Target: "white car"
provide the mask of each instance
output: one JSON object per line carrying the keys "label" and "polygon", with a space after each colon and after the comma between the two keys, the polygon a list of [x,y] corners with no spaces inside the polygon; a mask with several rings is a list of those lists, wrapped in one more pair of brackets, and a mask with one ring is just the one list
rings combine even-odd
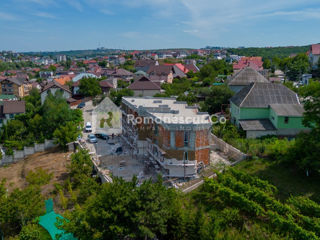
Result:
{"label": "white car", "polygon": [[85,132],[92,132],[92,126],[90,122],[87,122],[85,126]]}

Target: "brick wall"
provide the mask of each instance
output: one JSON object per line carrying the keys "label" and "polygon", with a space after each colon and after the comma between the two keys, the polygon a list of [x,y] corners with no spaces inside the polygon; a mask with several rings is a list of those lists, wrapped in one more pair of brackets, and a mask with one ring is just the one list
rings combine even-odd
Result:
{"label": "brick wall", "polygon": [[177,148],[184,147],[184,132],[182,131],[176,131],[175,135],[176,145]]}
{"label": "brick wall", "polygon": [[209,135],[207,130],[200,130],[196,132],[196,145],[197,149],[199,147],[208,146],[209,144]]}
{"label": "brick wall", "polygon": [[199,162],[203,162],[206,165],[210,164],[209,163],[210,153],[210,149],[208,148],[205,149],[197,150],[195,154],[198,164]]}

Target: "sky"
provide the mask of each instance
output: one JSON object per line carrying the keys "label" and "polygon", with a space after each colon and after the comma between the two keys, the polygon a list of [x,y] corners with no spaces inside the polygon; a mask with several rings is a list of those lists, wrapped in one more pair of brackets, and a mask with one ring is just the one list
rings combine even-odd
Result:
{"label": "sky", "polygon": [[52,51],[90,49],[94,49],[99,47],[129,49],[189,48],[198,48],[209,46],[237,47],[239,46],[254,47],[304,45],[320,42],[320,0],[0,0],[0,50],[27,51]]}

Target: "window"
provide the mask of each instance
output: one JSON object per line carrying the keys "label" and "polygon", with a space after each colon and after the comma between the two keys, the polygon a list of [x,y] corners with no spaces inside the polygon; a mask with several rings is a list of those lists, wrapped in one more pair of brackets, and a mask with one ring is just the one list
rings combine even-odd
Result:
{"label": "window", "polygon": [[187,161],[188,159],[188,152],[184,152],[184,158],[183,156],[184,159],[182,160]]}
{"label": "window", "polygon": [[184,132],[184,146],[188,146],[189,144],[189,134],[190,136],[189,132]]}
{"label": "window", "polygon": [[155,136],[158,136],[158,126],[159,125],[155,124],[154,133]]}
{"label": "window", "polygon": [[285,117],[284,119],[284,123],[287,124],[289,123],[289,117]]}

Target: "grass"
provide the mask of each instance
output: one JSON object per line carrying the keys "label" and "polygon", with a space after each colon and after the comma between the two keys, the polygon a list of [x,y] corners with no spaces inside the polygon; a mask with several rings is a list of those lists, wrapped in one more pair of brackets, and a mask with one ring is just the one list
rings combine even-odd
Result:
{"label": "grass", "polygon": [[278,198],[283,201],[287,199],[291,196],[307,196],[311,199],[319,203],[320,203],[320,177],[312,176],[308,177],[300,171],[299,171],[294,167],[284,163],[280,163],[272,161],[265,159],[253,159],[244,161],[238,164],[235,168],[239,169],[251,175],[255,175],[263,179],[268,181],[274,185],[278,188]]}

